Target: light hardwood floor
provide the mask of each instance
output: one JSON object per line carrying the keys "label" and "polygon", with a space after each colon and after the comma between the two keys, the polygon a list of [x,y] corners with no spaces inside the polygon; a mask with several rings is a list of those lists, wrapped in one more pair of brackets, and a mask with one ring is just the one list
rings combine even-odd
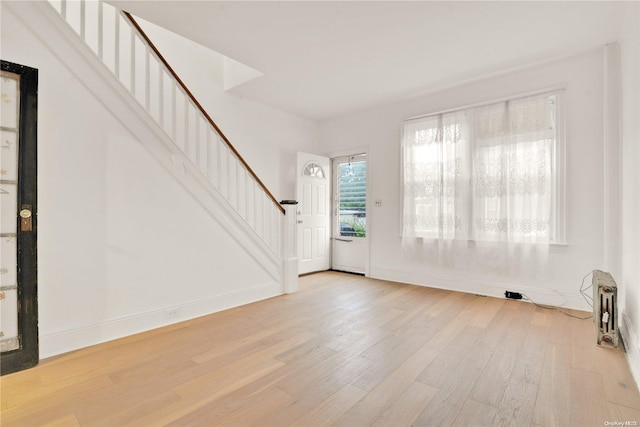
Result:
{"label": "light hardwood floor", "polygon": [[275,298],[92,347],[42,361],[37,368],[1,377],[1,426],[13,426],[305,426],[330,425],[339,426],[501,426],[604,426],[606,421],[640,421],[640,397],[623,352],[596,347],[591,320],[579,320],[526,303],[374,280],[347,274],[328,272],[301,277],[299,293]]}

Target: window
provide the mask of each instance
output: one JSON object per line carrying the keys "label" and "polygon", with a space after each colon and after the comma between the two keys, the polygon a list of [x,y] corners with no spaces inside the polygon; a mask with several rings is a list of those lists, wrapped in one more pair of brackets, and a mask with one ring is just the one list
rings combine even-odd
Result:
{"label": "window", "polygon": [[350,237],[366,237],[366,154],[360,154],[343,158],[334,159],[334,164],[336,176],[336,199],[339,205],[336,212],[338,216],[336,223],[339,225],[339,235]]}
{"label": "window", "polygon": [[325,174],[323,168],[319,165],[313,162],[310,162],[305,165],[303,172],[304,175],[316,178],[325,178]]}
{"label": "window", "polygon": [[405,121],[402,144],[404,189],[403,236],[442,239],[544,243],[563,241],[560,190],[564,181],[564,173],[558,153],[562,152],[560,113],[561,92],[552,92],[467,109],[431,115]]}

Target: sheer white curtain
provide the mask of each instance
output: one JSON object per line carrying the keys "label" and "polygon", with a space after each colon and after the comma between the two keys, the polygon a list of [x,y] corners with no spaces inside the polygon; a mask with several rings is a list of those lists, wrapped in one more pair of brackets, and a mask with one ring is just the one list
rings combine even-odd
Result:
{"label": "sheer white curtain", "polygon": [[402,145],[404,176],[404,202],[403,237],[406,247],[420,245],[425,259],[443,265],[460,265],[471,264],[509,272],[539,271],[546,261],[548,246],[552,238],[552,224],[555,201],[554,153],[556,140],[554,95],[545,94],[405,121]]}
{"label": "sheer white curtain", "polygon": [[432,260],[444,265],[453,265],[458,258],[454,256],[456,246],[466,241],[469,237],[470,188],[469,183],[470,172],[469,157],[470,148],[469,133],[470,128],[467,111],[456,112],[412,120],[405,123],[403,142],[404,174],[404,227],[403,236],[408,239],[418,239],[425,244],[426,252],[422,254],[426,260]]}

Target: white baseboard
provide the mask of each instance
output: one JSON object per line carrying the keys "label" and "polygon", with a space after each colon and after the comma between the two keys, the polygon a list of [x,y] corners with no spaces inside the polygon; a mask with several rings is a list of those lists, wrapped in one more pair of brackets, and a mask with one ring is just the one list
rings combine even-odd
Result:
{"label": "white baseboard", "polygon": [[106,321],[101,323],[48,334],[41,334],[40,339],[40,360],[49,357],[108,341],[206,315],[247,304],[283,294],[282,284],[274,282],[247,289],[233,292],[144,313]]}
{"label": "white baseboard", "polygon": [[505,290],[517,292],[525,294],[537,303],[554,306],[591,312],[591,309],[579,293],[571,294],[565,294],[548,289],[535,288],[504,282],[477,281],[463,280],[455,278],[431,276],[398,270],[389,269],[371,268],[370,277],[385,280],[435,288],[495,297],[503,299]]}
{"label": "white baseboard", "polygon": [[633,325],[629,316],[623,312],[622,317],[622,321],[619,326],[620,332],[625,345],[627,360],[633,377],[634,377],[637,386],[640,390],[640,341],[636,332],[639,329]]}

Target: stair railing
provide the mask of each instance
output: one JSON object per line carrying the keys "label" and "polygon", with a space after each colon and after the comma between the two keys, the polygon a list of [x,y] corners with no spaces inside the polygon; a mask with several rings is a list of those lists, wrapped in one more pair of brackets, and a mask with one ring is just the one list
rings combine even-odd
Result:
{"label": "stair railing", "polygon": [[223,133],[131,15],[99,0],[48,0],[51,5],[85,42],[103,63],[217,191],[236,211],[278,257],[282,257],[283,243],[282,233],[284,209]]}

